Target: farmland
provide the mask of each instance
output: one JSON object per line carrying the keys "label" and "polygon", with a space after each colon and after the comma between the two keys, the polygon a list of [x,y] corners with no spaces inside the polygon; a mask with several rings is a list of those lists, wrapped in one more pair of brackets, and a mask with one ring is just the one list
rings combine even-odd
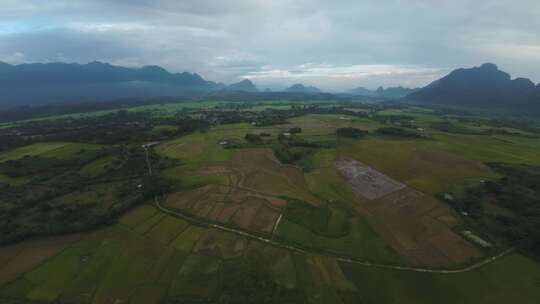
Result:
{"label": "farmland", "polygon": [[[497,229],[505,224],[486,214],[479,218],[491,224],[481,226],[460,201],[467,198],[468,188],[506,176],[524,176],[492,163],[524,166],[534,178],[539,159],[540,135],[528,130],[490,125],[488,118],[469,118],[414,106],[326,103],[293,104],[283,101],[250,104],[207,101],[208,102],[140,106],[117,112],[82,113],[68,117],[58,116],[23,122],[0,129],[8,135],[30,134],[0,152],[0,185],[7,195],[0,198],[2,229],[15,235],[0,246],[0,298],[14,301],[56,303],[452,303],[537,303],[540,299],[538,255],[522,240],[497,236]],[[486,211],[512,217],[522,216],[496,200],[485,195]],[[445,270],[465,269],[513,246],[517,249],[483,266],[467,271],[446,274]],[[62,128],[65,138],[34,137],[39,125]],[[114,129],[97,135],[77,126],[99,121]],[[465,237],[467,230],[494,245],[487,249]],[[337,136],[336,129],[361,130],[358,137]],[[141,144],[156,142],[147,152],[153,175],[148,175],[146,153]],[[130,137],[114,133],[125,128],[130,130]],[[15,203],[20,197],[26,201],[21,207]],[[514,190],[507,180],[501,187]]]}

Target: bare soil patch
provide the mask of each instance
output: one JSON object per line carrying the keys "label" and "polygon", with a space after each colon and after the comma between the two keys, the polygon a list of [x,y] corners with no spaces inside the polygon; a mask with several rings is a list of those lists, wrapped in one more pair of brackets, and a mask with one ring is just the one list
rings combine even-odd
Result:
{"label": "bare soil patch", "polygon": [[251,229],[268,233],[272,233],[273,229],[280,214],[279,212],[263,204],[259,209],[251,225]]}
{"label": "bare soil patch", "polygon": [[246,200],[233,216],[230,222],[236,225],[245,229],[248,229],[255,218],[257,214],[259,209],[265,203],[262,203],[255,198],[250,199]]}
{"label": "bare soil patch", "polygon": [[379,234],[384,237],[396,251],[406,257],[413,263],[426,266],[439,267],[450,266],[462,263],[481,256],[481,252],[474,246],[451,229],[459,224],[459,219],[449,207],[435,198],[417,191],[389,178],[373,169],[351,160],[342,159],[335,162],[336,169],[341,172],[352,188],[359,204],[357,210],[362,213],[366,214]]}
{"label": "bare soil patch", "polygon": [[405,185],[399,182],[394,180],[370,167],[363,164],[355,160],[343,158],[335,161],[335,166],[340,173],[344,176],[351,186],[354,193],[371,200],[376,199],[396,191],[405,187]]}

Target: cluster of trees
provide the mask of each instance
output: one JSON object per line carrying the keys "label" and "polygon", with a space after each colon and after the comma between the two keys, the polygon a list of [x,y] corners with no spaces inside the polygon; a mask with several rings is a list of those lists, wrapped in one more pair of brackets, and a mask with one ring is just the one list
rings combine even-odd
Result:
{"label": "cluster of trees", "polygon": [[249,133],[245,135],[245,139],[247,142],[254,143],[261,143],[262,141],[262,139],[260,135],[256,134]]}
{"label": "cluster of trees", "polygon": [[288,133],[294,134],[298,134],[302,132],[302,129],[299,127],[292,127],[294,128],[290,128],[288,131]]}
{"label": "cluster of trees", "polygon": [[460,134],[471,135],[477,135],[484,134],[484,132],[479,131],[461,126],[456,124],[449,121],[441,121],[439,122],[434,122],[430,124],[430,127],[437,130],[448,133]]}
{"label": "cluster of trees", "polygon": [[396,137],[419,138],[421,135],[413,131],[408,130],[403,128],[393,127],[382,127],[384,128],[380,128],[375,131],[375,134],[380,135]]}
{"label": "cluster of trees", "polygon": [[[0,202],[0,245],[20,241],[33,236],[83,231],[111,221],[118,215],[154,194],[155,188],[163,186],[157,181],[149,181],[144,178],[147,174],[144,150],[139,147],[117,146],[94,151],[82,149],[74,159],[47,158],[38,156],[27,157],[17,160],[0,163],[0,173],[14,178],[23,178],[27,181],[20,185],[13,185],[6,183],[0,183],[0,191],[2,195]],[[99,158],[113,156],[117,161],[104,173],[91,177],[81,174],[81,168]],[[66,195],[77,197],[86,192],[96,193],[96,200],[76,202],[71,199],[65,200]],[[104,184],[115,184],[105,193],[100,191],[95,192],[96,187]],[[106,203],[105,196],[114,197],[110,205]]]}
{"label": "cluster of trees", "polygon": [[413,116],[405,115],[379,115],[381,114],[372,117],[372,118],[377,121],[381,123],[388,124],[397,125],[401,127],[412,128],[416,128],[415,119]]}
{"label": "cluster of trees", "polygon": [[369,132],[356,128],[350,127],[346,127],[344,128],[338,128],[336,131],[336,135],[340,137],[346,137],[358,139],[359,138],[365,137],[368,133]]}
{"label": "cluster of trees", "polygon": [[[504,176],[498,180],[485,182],[470,188],[461,196],[449,201],[458,211],[468,213],[477,229],[505,238],[512,243],[522,246],[540,257],[540,167],[494,163],[488,163],[491,168]],[[494,213],[484,209],[484,203],[494,204],[510,212],[504,212]]]}
{"label": "cluster of trees", "polygon": [[[107,144],[117,144],[161,140],[189,133],[194,131],[207,129],[210,125],[209,121],[202,119],[194,119],[189,116],[161,117],[154,117],[148,112],[135,112],[120,110],[109,114],[85,117],[30,121],[17,124],[11,127],[0,129],[0,150],[12,149],[21,146],[44,141],[62,141]],[[158,125],[169,125],[176,128],[157,134],[151,130]]]}
{"label": "cluster of trees", "polygon": [[310,156],[321,149],[330,148],[335,147],[336,143],[335,141],[310,141],[293,135],[289,137],[280,134],[277,141],[272,146],[275,157],[280,160],[280,162],[288,164],[294,164],[300,166],[304,171],[311,171],[316,164],[312,164]]}

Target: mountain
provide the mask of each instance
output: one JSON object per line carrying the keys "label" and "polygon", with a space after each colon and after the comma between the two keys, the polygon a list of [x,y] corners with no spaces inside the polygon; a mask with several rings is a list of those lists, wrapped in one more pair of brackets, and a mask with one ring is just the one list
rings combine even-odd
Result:
{"label": "mountain", "polygon": [[363,87],[359,87],[348,91],[349,94],[365,96],[370,97],[374,97],[376,96],[376,92]]}
{"label": "mountain", "polygon": [[316,87],[312,86],[305,86],[302,84],[297,83],[285,89],[284,92],[295,93],[321,93],[321,90]]}
{"label": "mountain", "polygon": [[227,87],[227,90],[237,91],[246,92],[257,92],[259,91],[255,85],[248,79],[246,79],[236,83],[232,84]]}
{"label": "mountain", "polygon": [[140,68],[127,68],[99,62],[93,62],[86,64],[50,63],[42,64],[43,63],[12,65],[0,62],[0,107],[11,107],[24,104],[41,104],[53,102],[65,102],[91,100],[108,100],[122,98],[188,95],[203,92],[209,92],[220,89],[224,86],[205,80],[196,73],[171,73],[158,66],[147,66]]}
{"label": "mountain", "polygon": [[404,97],[420,89],[416,89],[406,88],[400,86],[398,87],[390,87],[386,88],[380,87],[376,90],[370,90],[363,87],[359,87],[349,91],[349,94],[366,96],[369,97],[374,97],[389,98],[396,99]]}
{"label": "mountain", "polygon": [[520,110],[525,111],[532,108],[540,108],[540,85],[535,85],[531,80],[522,78],[511,79],[511,76],[507,73],[498,69],[496,65],[491,63],[487,63],[480,66],[467,69],[456,69],[446,76],[433,82],[424,88],[416,92],[409,94],[406,99],[417,102],[456,106],[465,106],[479,108],[513,108],[513,110]]}

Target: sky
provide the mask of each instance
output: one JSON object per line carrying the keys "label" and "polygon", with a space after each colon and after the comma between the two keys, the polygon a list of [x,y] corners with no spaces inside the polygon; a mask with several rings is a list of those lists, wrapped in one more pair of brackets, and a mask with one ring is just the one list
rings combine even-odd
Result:
{"label": "sky", "polygon": [[485,62],[492,62],[515,77],[528,77],[536,83],[540,82],[540,0],[252,0],[66,0],[62,1],[0,0],[0,61],[14,64],[40,62],[79,62],[101,61],[126,66],[160,65],[172,72],[197,72],[208,80],[230,83],[249,78],[260,87],[280,88],[296,83],[316,86],[327,91],[341,91],[361,86],[369,88],[393,86],[421,87],[457,68],[478,66]]}

